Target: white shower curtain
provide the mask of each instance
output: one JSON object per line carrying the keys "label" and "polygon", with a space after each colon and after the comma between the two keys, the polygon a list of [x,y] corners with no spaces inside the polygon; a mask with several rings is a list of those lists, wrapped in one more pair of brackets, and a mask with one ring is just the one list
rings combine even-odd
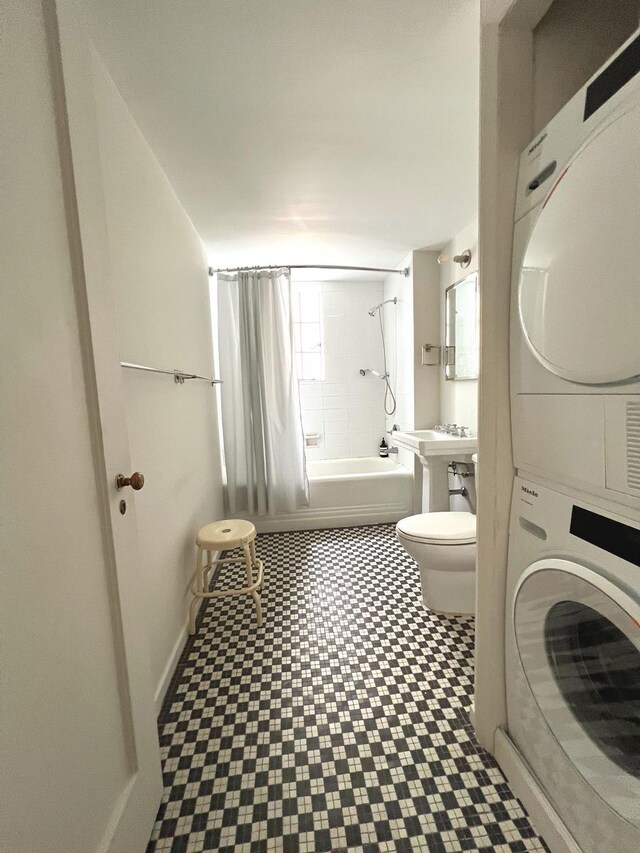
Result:
{"label": "white shower curtain", "polygon": [[269,515],[279,512],[291,512],[308,504],[308,485],[300,404],[293,343],[290,271],[283,269],[275,271],[244,271],[233,274],[218,274],[218,315],[220,370],[224,381],[221,387],[223,438],[226,473],[226,495],[229,513],[246,512],[252,515]]}

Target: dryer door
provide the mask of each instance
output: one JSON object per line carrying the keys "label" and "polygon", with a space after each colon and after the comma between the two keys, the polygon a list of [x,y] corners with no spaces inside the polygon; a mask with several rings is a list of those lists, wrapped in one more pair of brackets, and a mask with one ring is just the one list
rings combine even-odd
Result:
{"label": "dryer door", "polygon": [[520,660],[529,685],[542,714],[558,742],[576,768],[603,799],[623,817],[640,826],[640,606],[616,585],[590,569],[567,560],[549,559],[536,562],[522,575],[514,599],[514,630]]}
{"label": "dryer door", "polygon": [[625,382],[640,375],[640,259],[637,252],[640,241],[640,106],[613,113],[584,144],[557,180],[543,204],[529,240],[522,267],[518,292],[518,309],[523,332],[534,355],[550,371],[563,379],[591,385]]}

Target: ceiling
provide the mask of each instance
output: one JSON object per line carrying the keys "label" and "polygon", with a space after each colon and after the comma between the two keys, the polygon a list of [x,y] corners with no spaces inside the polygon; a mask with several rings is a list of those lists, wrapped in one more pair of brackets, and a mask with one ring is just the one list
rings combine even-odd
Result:
{"label": "ceiling", "polygon": [[94,0],[91,13],[96,45],[128,106],[205,243],[212,266],[311,262],[395,266],[410,249],[441,246],[477,216],[479,0],[144,0]]}

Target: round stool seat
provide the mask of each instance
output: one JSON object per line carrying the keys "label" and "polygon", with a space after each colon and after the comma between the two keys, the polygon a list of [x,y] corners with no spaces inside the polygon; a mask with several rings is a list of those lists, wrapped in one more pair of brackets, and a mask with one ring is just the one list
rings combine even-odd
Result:
{"label": "round stool seat", "polygon": [[230,519],[211,523],[201,528],[197,535],[196,544],[204,549],[212,551],[225,550],[242,547],[243,544],[253,541],[256,535],[256,528],[251,522],[240,519]]}

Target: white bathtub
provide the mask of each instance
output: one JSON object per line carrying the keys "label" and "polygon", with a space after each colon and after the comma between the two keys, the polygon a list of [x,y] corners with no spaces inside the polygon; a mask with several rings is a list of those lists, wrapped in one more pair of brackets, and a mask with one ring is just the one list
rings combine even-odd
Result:
{"label": "white bathtub", "polygon": [[260,532],[313,529],[393,522],[413,513],[413,474],[393,460],[374,457],[363,457],[312,461],[307,464],[310,488],[310,505],[293,513],[285,513],[270,517],[252,519]]}

